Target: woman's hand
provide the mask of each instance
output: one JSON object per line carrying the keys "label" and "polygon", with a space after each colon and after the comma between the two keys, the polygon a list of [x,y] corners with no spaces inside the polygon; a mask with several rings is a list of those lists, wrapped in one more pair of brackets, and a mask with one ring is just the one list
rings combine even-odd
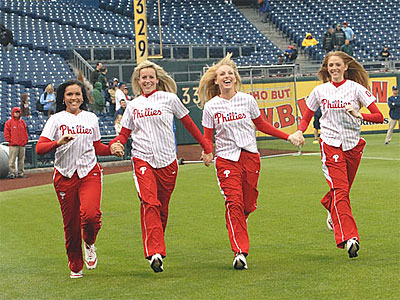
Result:
{"label": "woman's hand", "polygon": [[204,161],[204,165],[208,167],[212,162],[213,158],[213,154],[211,153],[205,154],[203,150],[200,159]]}
{"label": "woman's hand", "polygon": [[297,146],[304,145],[305,141],[302,131],[299,130],[294,133],[290,135],[289,134],[288,141],[290,142],[294,145]]}
{"label": "woman's hand", "polygon": [[124,154],[124,145],[118,141],[111,145],[110,150],[111,154],[116,156],[118,157],[122,157]]}
{"label": "woman's hand", "polygon": [[57,146],[60,146],[66,144],[76,138],[75,137],[73,134],[66,134],[62,136],[57,142]]}
{"label": "woman's hand", "polygon": [[351,104],[349,104],[345,105],[345,107],[346,111],[354,117],[362,120],[363,118],[360,112],[355,111],[355,110]]}

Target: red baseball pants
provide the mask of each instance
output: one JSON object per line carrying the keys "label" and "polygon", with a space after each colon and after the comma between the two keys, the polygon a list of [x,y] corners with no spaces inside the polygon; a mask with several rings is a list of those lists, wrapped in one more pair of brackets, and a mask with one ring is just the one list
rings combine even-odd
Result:
{"label": "red baseball pants", "polygon": [[260,157],[258,153],[252,153],[242,150],[238,163],[236,162],[219,157],[216,158],[216,164],[217,176],[220,188],[225,200],[226,213],[225,214],[227,228],[232,251],[235,253],[242,253],[247,256],[249,249],[249,239],[247,229],[247,219],[250,213],[254,211],[257,207],[257,202],[258,192],[257,187],[260,169]]}
{"label": "red baseball pants", "polygon": [[63,219],[65,238],[65,242],[69,265],[70,269],[74,272],[79,272],[83,267],[82,242],[82,230],[83,232],[83,239],[87,244],[91,244],[95,243],[98,232],[101,227],[101,217],[102,213],[100,209],[101,203],[103,168],[97,163],[87,176],[79,178],[76,172],[71,178],[63,177],[56,169],[54,175],[54,186],[59,201]]}
{"label": "red baseball pants", "polygon": [[168,209],[170,198],[175,186],[178,170],[178,165],[176,160],[169,165],[163,168],[154,168],[146,162],[140,159],[132,157],[133,173],[135,184],[141,203],[141,221],[142,235],[144,250],[144,256],[148,259],[153,255],[158,253],[165,257],[166,253],[164,237],[164,233],[166,228],[168,216]]}
{"label": "red baseball pants", "polygon": [[322,169],[329,186],[330,190],[321,200],[322,205],[330,212],[334,227],[334,233],[337,247],[343,248],[346,241],[351,238],[355,237],[359,240],[358,230],[354,218],[352,214],[349,196],[350,190],[358,168],[366,142],[361,138],[357,146],[352,149],[344,152],[341,147],[337,147],[329,146],[320,139],[321,151]]}

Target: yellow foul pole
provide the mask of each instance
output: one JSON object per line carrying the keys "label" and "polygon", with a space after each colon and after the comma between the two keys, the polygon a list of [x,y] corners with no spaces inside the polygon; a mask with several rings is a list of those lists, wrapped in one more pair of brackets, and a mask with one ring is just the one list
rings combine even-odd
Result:
{"label": "yellow foul pole", "polygon": [[137,64],[139,64],[148,58],[148,51],[147,28],[146,5],[146,0],[133,0],[134,4],[134,9],[135,29],[136,51],[136,58]]}

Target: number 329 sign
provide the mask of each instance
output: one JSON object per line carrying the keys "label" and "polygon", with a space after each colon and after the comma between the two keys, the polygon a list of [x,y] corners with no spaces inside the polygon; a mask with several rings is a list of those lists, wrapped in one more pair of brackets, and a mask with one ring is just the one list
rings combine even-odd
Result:
{"label": "number 329 sign", "polygon": [[133,0],[134,4],[134,9],[135,29],[136,51],[136,57],[137,65],[147,59],[148,53],[147,32],[146,5],[146,0]]}

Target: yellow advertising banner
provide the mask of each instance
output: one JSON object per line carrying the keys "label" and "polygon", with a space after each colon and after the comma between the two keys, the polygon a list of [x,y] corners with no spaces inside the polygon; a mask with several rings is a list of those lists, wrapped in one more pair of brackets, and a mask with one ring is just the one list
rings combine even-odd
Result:
{"label": "yellow advertising banner", "polygon": [[[306,106],[306,101],[313,88],[320,84],[320,81],[302,81],[296,83],[297,89],[297,107],[295,100],[294,82],[266,83],[248,84],[244,84],[242,91],[253,95],[257,101],[262,114],[268,122],[286,133],[292,133],[297,130],[297,115],[300,119]],[[389,108],[387,104],[387,100],[392,94],[392,86],[397,85],[396,77],[383,77],[381,78],[370,78],[370,85],[372,93],[377,99],[376,104],[384,116],[384,124],[378,124],[363,121],[361,131],[370,131],[387,130],[389,117]],[[305,134],[313,134],[312,120]],[[266,136],[262,132],[257,132],[257,136]],[[361,112],[368,112],[367,108],[362,108]]]}

